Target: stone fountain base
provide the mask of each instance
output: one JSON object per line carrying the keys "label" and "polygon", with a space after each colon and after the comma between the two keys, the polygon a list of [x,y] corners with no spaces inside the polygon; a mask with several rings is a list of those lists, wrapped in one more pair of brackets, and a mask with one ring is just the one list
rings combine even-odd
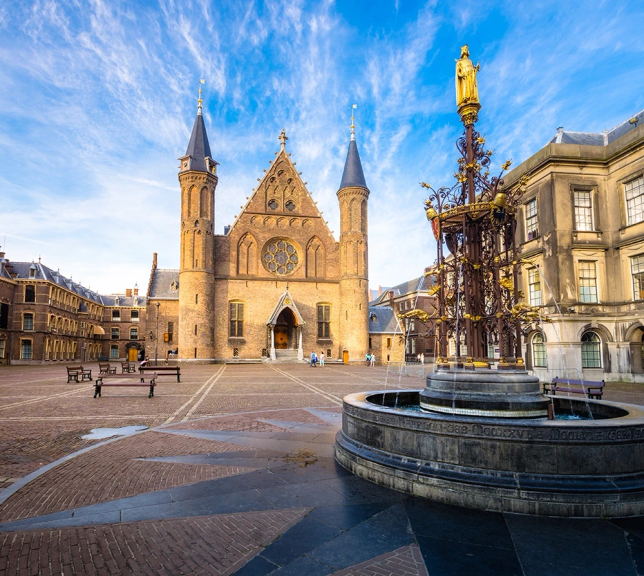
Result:
{"label": "stone fountain base", "polygon": [[427,387],[420,395],[420,407],[425,410],[449,414],[502,418],[547,418],[549,399],[542,394],[539,379],[523,370],[502,371],[489,369],[470,370],[447,370],[434,372],[427,377]]}
{"label": "stone fountain base", "polygon": [[[368,392],[349,395],[344,400],[342,430],[337,434],[335,452],[337,461],[358,476],[397,490],[451,504],[489,510],[551,516],[580,517],[624,517],[644,514],[644,412],[639,406],[553,397],[556,412],[592,413],[594,420],[549,420],[486,418],[449,414],[420,412],[421,393],[417,389],[397,392]],[[403,410],[394,405],[412,407],[419,411]]]}

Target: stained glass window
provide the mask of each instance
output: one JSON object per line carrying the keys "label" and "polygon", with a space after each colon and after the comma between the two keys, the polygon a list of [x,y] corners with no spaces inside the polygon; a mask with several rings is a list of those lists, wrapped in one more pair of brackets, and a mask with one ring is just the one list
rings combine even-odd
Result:
{"label": "stained glass window", "polygon": [[268,271],[281,275],[289,274],[294,271],[299,261],[299,257],[296,249],[287,239],[274,239],[268,243],[264,250],[263,259],[263,264]]}

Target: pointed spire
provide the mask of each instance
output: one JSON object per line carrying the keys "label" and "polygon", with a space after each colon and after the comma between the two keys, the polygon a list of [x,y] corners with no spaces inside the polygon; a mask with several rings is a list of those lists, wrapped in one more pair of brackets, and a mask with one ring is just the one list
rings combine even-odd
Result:
{"label": "pointed spire", "polygon": [[184,158],[191,157],[190,170],[197,171],[207,172],[208,170],[205,159],[212,157],[203,117],[202,112],[202,91],[201,86],[205,80],[200,79],[199,95],[198,102],[198,109],[187,151]]}
{"label": "pointed spire", "polygon": [[339,189],[350,187],[360,187],[368,189],[365,179],[361,163],[355,138],[355,130],[353,110],[358,107],[354,104],[352,107],[351,128],[351,134],[348,151],[345,163],[341,184]]}

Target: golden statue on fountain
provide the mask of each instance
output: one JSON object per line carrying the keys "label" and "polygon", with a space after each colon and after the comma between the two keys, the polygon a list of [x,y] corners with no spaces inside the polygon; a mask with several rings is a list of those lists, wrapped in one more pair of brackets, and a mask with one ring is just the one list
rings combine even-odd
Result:
{"label": "golden statue on fountain", "polygon": [[461,49],[461,55],[460,59],[456,60],[456,95],[457,109],[462,120],[466,125],[476,122],[478,111],[481,107],[478,96],[477,73],[480,69],[480,63],[474,66],[469,56],[469,49],[468,45],[464,45]]}

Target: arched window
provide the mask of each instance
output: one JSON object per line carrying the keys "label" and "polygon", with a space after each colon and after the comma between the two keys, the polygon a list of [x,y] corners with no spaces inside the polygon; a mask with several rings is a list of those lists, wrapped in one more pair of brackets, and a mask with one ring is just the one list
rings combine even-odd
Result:
{"label": "arched window", "polygon": [[118,340],[120,336],[120,332],[118,327],[112,327],[111,332],[111,339],[115,339]]}
{"label": "arched window", "polygon": [[208,218],[209,214],[209,205],[208,190],[205,186],[201,191],[200,198],[200,218]]}
{"label": "arched window", "polygon": [[547,359],[546,348],[544,338],[542,333],[536,333],[532,338],[532,345],[533,367],[547,367]]}
{"label": "arched window", "polygon": [[581,346],[582,368],[601,368],[601,338],[594,332],[589,331],[583,334],[581,340]]}

